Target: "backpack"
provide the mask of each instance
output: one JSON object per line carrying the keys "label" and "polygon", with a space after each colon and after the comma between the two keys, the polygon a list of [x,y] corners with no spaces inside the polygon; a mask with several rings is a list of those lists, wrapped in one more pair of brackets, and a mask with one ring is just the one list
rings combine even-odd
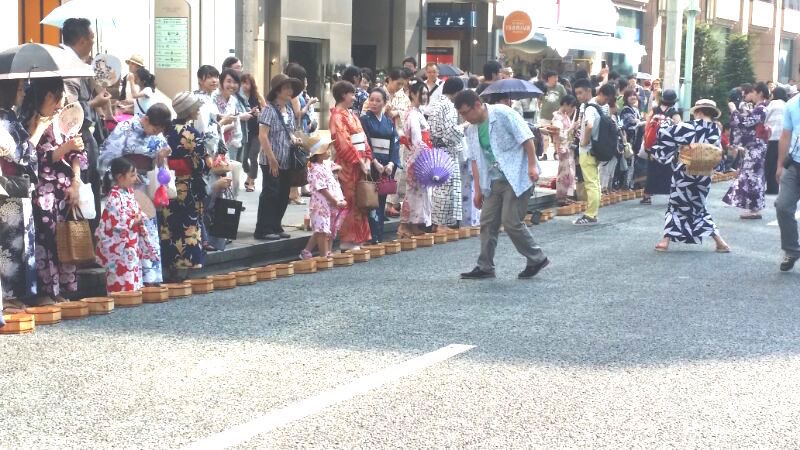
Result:
{"label": "backpack", "polygon": [[591,154],[597,161],[606,162],[616,158],[618,154],[619,130],[614,120],[609,115],[604,114],[600,106],[595,104],[588,104],[587,107],[594,107],[598,112],[600,116],[597,139],[592,138]]}
{"label": "backpack", "polygon": [[663,122],[666,118],[666,116],[659,114],[654,114],[648,122],[647,122],[644,133],[644,147],[647,152],[657,143],[658,136],[658,132]]}

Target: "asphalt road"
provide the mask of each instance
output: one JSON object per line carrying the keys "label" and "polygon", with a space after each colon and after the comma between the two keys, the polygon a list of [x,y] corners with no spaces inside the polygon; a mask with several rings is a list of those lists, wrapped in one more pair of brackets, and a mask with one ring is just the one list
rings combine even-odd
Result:
{"label": "asphalt road", "polygon": [[[800,301],[800,272],[779,274],[779,241],[772,208],[761,223],[740,221],[736,210],[721,206],[722,185],[712,190],[712,212],[734,253],[715,254],[711,240],[700,246],[675,246],[666,255],[653,252],[663,221],[664,198],[647,208],[632,201],[602,209],[598,227],[576,228],[565,217],[532,229],[553,263],[533,281],[515,279],[524,263],[504,236],[497,253],[498,280],[462,282],[457,273],[473,268],[478,246],[477,238],[387,257],[356,266],[143,307],[37,329],[33,335],[0,338],[0,448],[229,448],[511,448],[534,447],[799,447],[800,441]],[[472,346],[438,358],[454,344]]]}

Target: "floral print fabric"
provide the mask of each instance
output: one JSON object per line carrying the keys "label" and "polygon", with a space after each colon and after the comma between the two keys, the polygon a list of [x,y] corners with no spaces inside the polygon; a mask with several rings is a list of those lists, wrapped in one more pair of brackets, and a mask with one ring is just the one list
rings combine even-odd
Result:
{"label": "floral print fabric", "polygon": [[765,178],[765,164],[768,134],[759,133],[759,129],[764,127],[766,119],[766,102],[758,105],[748,114],[744,114],[738,111],[733,112],[731,116],[731,128],[737,130],[738,142],[745,148],[745,155],[738,176],[733,182],[723,199],[724,203],[743,209],[753,211],[759,211],[765,208],[766,183]]}
{"label": "floral print fabric", "polygon": [[327,160],[320,163],[313,163],[308,172],[308,181],[311,192],[311,198],[309,206],[311,226],[314,233],[322,233],[329,234],[335,237],[338,230],[341,224],[341,217],[340,210],[336,207],[330,204],[321,191],[326,190],[336,199],[344,199],[340,184],[336,178],[332,171],[332,162]]}

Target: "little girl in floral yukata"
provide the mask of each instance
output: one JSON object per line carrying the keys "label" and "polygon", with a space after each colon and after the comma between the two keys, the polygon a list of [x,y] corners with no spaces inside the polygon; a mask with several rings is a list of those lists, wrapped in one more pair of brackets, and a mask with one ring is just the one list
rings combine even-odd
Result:
{"label": "little girl in floral yukata", "polygon": [[309,161],[308,182],[312,192],[309,206],[311,227],[313,233],[306,246],[300,255],[300,259],[308,259],[312,257],[312,251],[317,247],[320,256],[329,256],[333,239],[334,239],[343,219],[341,212],[347,205],[339,182],[333,172],[338,168],[329,160],[330,154],[329,150],[330,140],[324,140],[314,134],[306,140],[305,146],[310,156]]}
{"label": "little girl in floral yukata", "polygon": [[147,229],[143,225],[143,221],[149,219],[143,213],[134,196],[133,187],[138,179],[136,170],[132,163],[125,158],[120,157],[111,161],[109,176],[114,180],[114,185],[109,192],[105,209],[95,233],[96,241],[96,255],[98,263],[106,268],[107,293],[140,290],[143,285],[143,271],[141,262],[142,258],[152,259],[158,257],[158,250],[153,248],[147,236]]}

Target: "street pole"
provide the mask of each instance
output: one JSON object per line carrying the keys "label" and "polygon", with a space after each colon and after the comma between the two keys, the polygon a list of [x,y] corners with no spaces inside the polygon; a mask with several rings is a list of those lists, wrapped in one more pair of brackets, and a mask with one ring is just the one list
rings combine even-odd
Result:
{"label": "street pole", "polygon": [[684,78],[683,91],[681,97],[681,103],[683,110],[683,121],[689,121],[689,110],[692,104],[693,64],[694,66],[694,43],[696,23],[696,17],[699,12],[699,6],[696,0],[690,0],[690,4],[686,10],[687,18],[687,24],[685,50],[685,55]]}
{"label": "street pole", "polygon": [[667,24],[665,46],[664,79],[662,85],[663,89],[678,89],[679,85],[681,52],[680,44],[682,35],[682,23],[679,5],[680,0],[668,0],[667,10],[666,14]]}

